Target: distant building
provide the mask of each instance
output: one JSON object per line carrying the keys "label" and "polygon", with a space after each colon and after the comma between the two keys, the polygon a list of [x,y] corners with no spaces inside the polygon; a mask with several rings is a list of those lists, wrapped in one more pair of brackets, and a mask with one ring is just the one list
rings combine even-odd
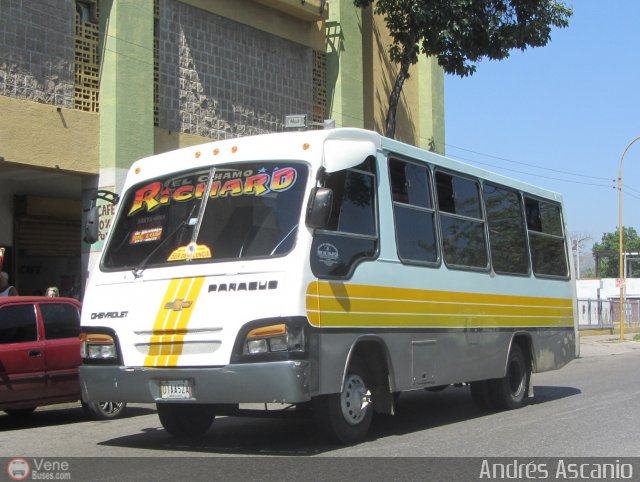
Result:
{"label": "distant building", "polygon": [[[615,278],[601,279],[577,280],[576,284],[578,304],[578,317],[580,326],[598,325],[609,326],[620,321],[620,289]],[[637,325],[640,321],[640,278],[628,278],[625,282],[625,295],[626,317],[627,323]]]}
{"label": "distant building", "polygon": [[[128,167],[138,158],[210,140],[282,130],[285,114],[305,114],[316,122],[332,117],[338,126],[362,127],[381,131],[388,94],[394,75],[385,53],[389,40],[382,19],[373,17],[370,9],[356,9],[351,0],[332,0],[330,8],[325,0],[50,0],[46,2],[3,0],[0,4],[0,177],[0,246],[7,248],[5,267],[22,294],[38,294],[48,286],[59,286],[61,295],[79,295],[84,283],[91,250],[101,249],[100,243],[91,247],[81,244],[82,210],[99,187],[119,191]],[[434,60],[423,58],[412,70],[398,112],[397,138],[427,148],[431,137],[437,146],[444,146],[444,75]],[[112,208],[103,206],[100,233],[105,234],[111,221]]]}

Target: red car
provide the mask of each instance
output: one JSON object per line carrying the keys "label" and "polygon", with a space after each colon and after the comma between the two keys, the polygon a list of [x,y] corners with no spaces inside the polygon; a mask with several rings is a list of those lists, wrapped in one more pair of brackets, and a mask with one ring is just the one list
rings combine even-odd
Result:
{"label": "red car", "polygon": [[[28,415],[40,406],[81,400],[78,376],[78,367],[81,363],[79,334],[80,330],[80,304],[76,299],[57,297],[0,297],[0,409],[11,415]],[[121,402],[83,402],[82,406],[90,416],[101,419],[115,418],[123,411],[125,404]]]}

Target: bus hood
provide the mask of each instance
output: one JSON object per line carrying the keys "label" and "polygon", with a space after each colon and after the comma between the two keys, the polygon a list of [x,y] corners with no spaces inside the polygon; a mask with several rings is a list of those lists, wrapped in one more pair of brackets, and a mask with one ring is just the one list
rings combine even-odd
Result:
{"label": "bus hood", "polygon": [[172,367],[177,366],[222,366],[229,363],[236,336],[243,325],[252,320],[303,314],[302,307],[292,307],[291,296],[287,305],[285,298],[284,273],[278,272],[189,277],[165,279],[121,281],[117,283],[98,283],[94,284],[83,304],[82,327],[110,327],[117,333],[124,366]]}

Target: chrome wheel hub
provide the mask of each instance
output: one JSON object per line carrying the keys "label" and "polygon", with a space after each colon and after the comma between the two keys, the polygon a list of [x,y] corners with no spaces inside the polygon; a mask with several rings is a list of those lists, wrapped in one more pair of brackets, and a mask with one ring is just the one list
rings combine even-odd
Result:
{"label": "chrome wheel hub", "polygon": [[371,403],[371,393],[367,388],[363,380],[360,376],[353,374],[349,374],[345,383],[345,387],[340,397],[342,415],[347,423],[351,425],[356,425],[363,420]]}

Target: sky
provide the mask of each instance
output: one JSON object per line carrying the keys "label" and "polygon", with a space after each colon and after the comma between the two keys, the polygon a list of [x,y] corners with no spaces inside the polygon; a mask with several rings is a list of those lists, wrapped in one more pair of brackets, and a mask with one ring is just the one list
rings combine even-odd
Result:
{"label": "sky", "polygon": [[[569,234],[586,240],[581,244],[588,251],[592,242],[601,241],[603,233],[617,231],[619,210],[617,182],[620,160],[628,144],[640,135],[640,0],[564,0],[574,11],[566,29],[553,29],[548,46],[513,52],[503,61],[482,60],[473,76],[462,78],[446,75],[445,80],[445,148],[447,156],[563,194]],[[623,225],[634,227],[640,234],[640,140],[631,146],[623,160]]]}

